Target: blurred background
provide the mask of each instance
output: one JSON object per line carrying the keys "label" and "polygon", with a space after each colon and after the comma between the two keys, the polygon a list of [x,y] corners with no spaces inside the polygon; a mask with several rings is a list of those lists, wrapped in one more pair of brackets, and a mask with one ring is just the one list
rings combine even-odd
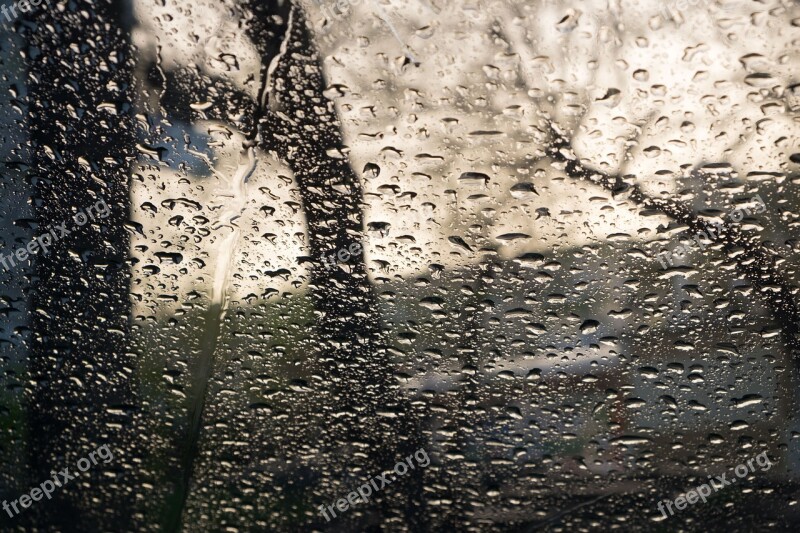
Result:
{"label": "blurred background", "polygon": [[[794,530],[798,515],[798,378],[798,239],[800,6],[789,0],[710,0],[689,4],[649,1],[363,0],[336,17],[332,2],[54,0],[3,24],[0,42],[0,252],[5,255],[102,198],[113,207],[109,218],[76,230],[52,249],[0,274],[0,499],[10,501],[105,443],[115,456],[14,518],[0,513],[0,526],[7,531],[588,531],[709,531]],[[318,511],[422,447],[433,461],[331,522]],[[665,520],[656,506],[763,452],[774,465]],[[729,223],[727,236],[664,270],[655,256],[693,235],[709,219]],[[365,252],[327,271],[319,258],[356,241]],[[733,224],[726,215],[759,194],[767,209]]]}

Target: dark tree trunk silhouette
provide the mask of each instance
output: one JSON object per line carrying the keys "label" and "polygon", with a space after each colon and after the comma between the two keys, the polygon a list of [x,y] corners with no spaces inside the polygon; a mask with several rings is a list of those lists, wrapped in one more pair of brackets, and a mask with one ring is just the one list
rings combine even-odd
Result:
{"label": "dark tree trunk silhouette", "polygon": [[[35,189],[33,199],[39,225],[36,235],[42,235],[62,224],[69,233],[53,241],[48,254],[38,253],[32,285],[32,342],[29,365],[32,388],[28,391],[31,481],[35,486],[65,468],[77,474],[76,462],[106,443],[114,456],[108,464],[101,462],[53,493],[52,500],[35,504],[25,513],[41,529],[69,531],[111,530],[122,524],[132,528],[135,486],[132,480],[137,471],[136,451],[130,431],[137,403],[135,381],[136,361],[128,346],[130,305],[129,298],[128,236],[125,227],[129,217],[128,172],[135,153],[130,91],[133,65],[123,2],[78,0],[56,7],[32,10],[28,21],[36,27],[29,31],[30,58],[29,89],[33,159],[31,174]],[[103,200],[111,213],[79,225],[72,217]]]}
{"label": "dark tree trunk silhouette", "polygon": [[[324,477],[341,475],[342,471],[360,470],[363,481],[392,467],[423,445],[420,423],[409,402],[393,381],[392,364],[381,327],[377,300],[368,278],[364,253],[355,253],[343,266],[326,269],[323,256],[365,245],[361,185],[349,163],[334,105],[324,94],[325,84],[320,57],[313,42],[302,9],[294,4],[287,17],[287,35],[280,54],[264,82],[264,116],[258,128],[264,148],[277,154],[292,170],[300,188],[307,225],[311,260],[314,266],[310,288],[318,318],[316,328],[325,345],[321,347],[317,362],[326,379],[327,388],[321,398],[328,407],[323,412],[339,412],[347,415],[323,419],[324,448],[319,450],[329,458]],[[406,524],[416,530],[422,529],[422,470],[415,469],[377,496],[383,520],[400,513]],[[355,488],[345,483],[330,492],[339,499]],[[346,523],[363,526],[349,513],[341,517],[339,527]],[[253,41],[259,46],[258,34],[253,34]],[[370,522],[377,526],[377,516]]]}
{"label": "dark tree trunk silhouette", "polygon": [[[356,467],[369,477],[391,468],[423,445],[420,426],[408,401],[393,382],[392,363],[383,341],[377,301],[368,278],[364,253],[356,253],[344,266],[327,269],[321,257],[358,245],[363,248],[364,224],[362,212],[362,188],[347,160],[340,126],[333,103],[324,95],[325,85],[320,57],[312,40],[302,9],[294,5],[287,18],[288,34],[280,55],[265,82],[265,116],[258,129],[265,149],[275,152],[292,169],[301,191],[308,230],[309,246],[314,267],[311,283],[311,296],[318,314],[317,331],[327,344],[320,349],[318,362],[324,375],[329,397],[345,416],[325,420],[326,453],[332,460],[326,467],[326,476],[332,476]],[[378,497],[382,514],[391,513],[404,498],[406,502],[400,509],[407,524],[415,529],[422,528],[421,469],[415,469]],[[353,456],[353,452],[362,451],[368,457],[364,462]]]}
{"label": "dark tree trunk silhouette", "polygon": [[[378,303],[369,280],[363,250],[362,188],[346,157],[340,126],[333,103],[323,94],[325,87],[320,60],[301,8],[295,4],[280,1],[271,3],[251,2],[245,30],[262,56],[261,87],[256,104],[255,128],[248,133],[249,142],[273,154],[290,167],[300,188],[313,268],[310,290],[316,315],[315,330],[323,343],[310,362],[324,379],[321,386],[315,385],[312,403],[301,406],[282,434],[294,435],[289,449],[282,450],[287,463],[294,465],[295,472],[310,469],[319,483],[302,494],[305,504],[313,508],[334,502],[370,479],[388,470],[424,446],[420,418],[396,383],[379,316]],[[373,496],[373,500],[337,517],[328,527],[373,528],[391,518],[400,519],[414,531],[423,530],[422,501],[422,468],[416,468]],[[181,506],[175,520],[168,520],[168,530],[177,530],[185,516],[201,436],[202,420],[196,431],[190,430],[184,452]],[[344,267],[326,268],[323,256],[358,244],[362,251],[353,255]],[[191,396],[205,396],[207,388],[197,384]],[[234,91],[219,95],[223,98],[239,98],[241,94]],[[328,526],[320,515],[314,522],[317,527]],[[307,458],[310,449],[316,450],[314,459]]]}

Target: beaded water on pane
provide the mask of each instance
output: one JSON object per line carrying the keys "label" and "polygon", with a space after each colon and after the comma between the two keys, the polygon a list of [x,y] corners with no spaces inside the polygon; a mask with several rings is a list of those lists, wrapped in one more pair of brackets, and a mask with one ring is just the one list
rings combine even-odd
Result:
{"label": "beaded water on pane", "polygon": [[302,0],[193,2],[27,0],[0,8],[0,290],[0,516],[3,531],[596,531],[793,530],[798,522],[797,490],[800,326],[797,241],[800,111],[797,76],[800,9],[796,3],[728,0],[537,2],[526,0]]}

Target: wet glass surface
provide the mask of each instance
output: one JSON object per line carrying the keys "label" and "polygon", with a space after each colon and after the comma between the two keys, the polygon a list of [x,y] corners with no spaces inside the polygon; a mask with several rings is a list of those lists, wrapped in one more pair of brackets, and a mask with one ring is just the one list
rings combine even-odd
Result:
{"label": "wet glass surface", "polygon": [[686,0],[664,2],[484,0],[133,1],[43,0],[0,7],[0,498],[2,531],[793,531],[798,521],[800,298],[798,291],[800,6],[792,1]]}

